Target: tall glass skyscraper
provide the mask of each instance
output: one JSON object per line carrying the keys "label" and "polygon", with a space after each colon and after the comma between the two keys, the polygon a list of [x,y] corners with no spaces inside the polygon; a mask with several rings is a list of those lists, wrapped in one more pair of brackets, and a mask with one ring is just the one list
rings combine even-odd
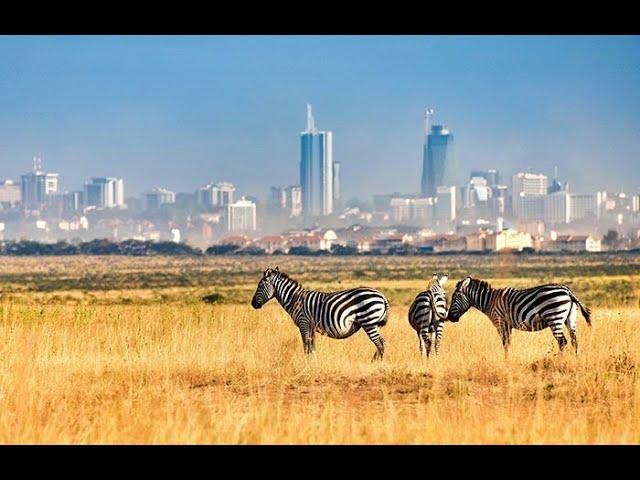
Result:
{"label": "tall glass skyscraper", "polygon": [[426,139],[424,147],[423,158],[423,167],[421,187],[421,193],[422,197],[436,197],[438,186],[453,186],[457,185],[455,158],[454,153],[454,137],[447,128],[441,125],[434,125]]}
{"label": "tall glass skyscraper", "polygon": [[307,129],[301,133],[300,183],[302,190],[302,208],[305,215],[313,216],[328,215],[333,212],[333,180],[332,131],[318,131],[315,126],[311,105],[307,104]]}

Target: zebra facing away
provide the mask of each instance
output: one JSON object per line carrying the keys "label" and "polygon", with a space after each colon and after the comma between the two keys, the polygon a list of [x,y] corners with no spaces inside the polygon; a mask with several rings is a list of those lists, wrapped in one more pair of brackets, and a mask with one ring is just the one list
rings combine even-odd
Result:
{"label": "zebra facing away", "polygon": [[417,334],[419,338],[420,351],[422,355],[428,357],[430,354],[432,343],[435,343],[435,354],[439,355],[440,342],[442,334],[443,324],[447,315],[446,304],[446,296],[443,288],[448,279],[447,275],[439,277],[434,273],[429,283],[426,290],[419,293],[415,298],[409,309],[408,318],[410,324]]}
{"label": "zebra facing away", "polygon": [[579,352],[576,331],[577,304],[588,325],[591,326],[590,311],[566,285],[548,284],[522,290],[513,288],[492,288],[488,282],[468,277],[458,283],[452,297],[447,319],[456,323],[470,307],[474,307],[489,317],[500,334],[506,356],[510,343],[512,329],[527,331],[538,331],[546,328],[550,328],[562,352],[567,343],[562,327],[567,326],[575,353]]}
{"label": "zebra facing away", "polygon": [[250,304],[257,310],[274,297],[291,317],[300,331],[305,353],[310,355],[315,349],[315,333],[325,334],[331,338],[342,339],[349,337],[362,328],[377,349],[373,359],[382,359],[384,352],[384,340],[379,331],[387,322],[389,303],[380,291],[365,287],[361,287],[337,292],[327,293],[306,289],[297,281],[291,278],[277,267],[266,269]]}

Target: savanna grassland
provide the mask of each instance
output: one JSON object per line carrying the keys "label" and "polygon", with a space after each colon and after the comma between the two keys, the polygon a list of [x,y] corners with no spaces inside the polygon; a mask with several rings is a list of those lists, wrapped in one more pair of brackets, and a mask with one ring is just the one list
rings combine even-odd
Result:
{"label": "savanna grassland", "polygon": [[[603,443],[640,444],[640,257],[631,254],[387,257],[0,257],[0,443]],[[560,355],[550,331],[514,334],[510,358],[505,361],[500,341],[489,320],[476,312],[467,313],[458,324],[445,324],[441,356],[424,361],[419,356],[417,337],[406,321],[407,309],[415,294],[425,286],[432,272],[449,273],[448,295],[467,273],[490,281],[497,286],[526,286],[553,281],[567,283],[594,312],[591,329],[578,315],[579,357],[569,349]],[[275,264],[308,287],[332,290],[367,284],[386,293],[391,303],[389,323],[382,330],[387,346],[384,362],[370,363],[375,348],[361,331],[345,341],[318,337],[316,357],[306,361],[296,327],[275,302],[256,312],[248,304],[263,270]],[[201,300],[210,294],[213,304]]]}

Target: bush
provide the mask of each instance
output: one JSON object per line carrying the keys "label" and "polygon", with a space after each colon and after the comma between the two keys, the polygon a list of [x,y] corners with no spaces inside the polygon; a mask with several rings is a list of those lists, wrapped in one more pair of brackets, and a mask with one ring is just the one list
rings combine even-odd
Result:
{"label": "bush", "polygon": [[213,245],[206,249],[205,254],[208,255],[220,255],[231,254],[240,249],[240,245],[226,244],[224,245]]}

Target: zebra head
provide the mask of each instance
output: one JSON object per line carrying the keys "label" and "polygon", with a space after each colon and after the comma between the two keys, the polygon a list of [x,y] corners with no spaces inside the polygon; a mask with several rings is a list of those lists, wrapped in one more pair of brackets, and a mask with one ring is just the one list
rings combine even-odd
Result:
{"label": "zebra head", "polygon": [[251,304],[254,309],[259,309],[271,299],[275,294],[275,287],[272,281],[279,272],[279,267],[274,268],[276,269],[269,268],[264,272],[263,276],[259,282],[256,290],[252,299]]}
{"label": "zebra head", "polygon": [[452,296],[451,303],[447,316],[447,320],[454,322],[458,322],[460,318],[471,306],[471,301],[469,297],[467,289],[471,281],[471,277],[470,276],[457,283],[456,287]]}
{"label": "zebra head", "polygon": [[[438,320],[442,321],[446,320],[447,315],[446,304],[446,295],[444,290],[444,286],[448,279],[448,275],[446,274],[438,277],[438,274],[434,273],[428,287],[434,297],[434,303],[432,304],[433,312]],[[440,308],[436,308],[436,303],[443,306]],[[437,296],[440,300],[436,301]]]}

